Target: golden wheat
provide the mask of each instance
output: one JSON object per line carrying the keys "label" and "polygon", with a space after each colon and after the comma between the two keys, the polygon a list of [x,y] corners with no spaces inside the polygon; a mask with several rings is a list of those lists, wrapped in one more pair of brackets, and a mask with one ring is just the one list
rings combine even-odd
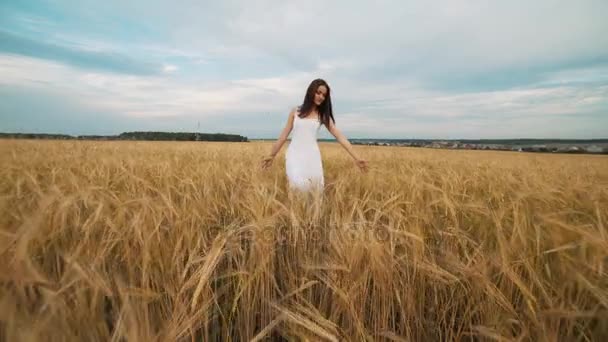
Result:
{"label": "golden wheat", "polygon": [[258,168],[271,143],[24,141],[4,140],[0,142],[0,338],[9,341],[85,341],[266,340],[354,340],[435,341],[462,340],[599,341],[608,338],[608,228],[608,159],[604,156],[560,155],[356,146],[357,152],[373,166],[368,174],[360,173],[338,144],[321,143],[327,188],[321,200],[306,200],[288,195],[282,153],[269,171]]}

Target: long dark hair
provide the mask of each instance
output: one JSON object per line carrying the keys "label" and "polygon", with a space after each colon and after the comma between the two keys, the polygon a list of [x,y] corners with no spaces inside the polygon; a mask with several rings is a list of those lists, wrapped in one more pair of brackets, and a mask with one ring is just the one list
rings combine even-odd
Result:
{"label": "long dark hair", "polygon": [[331,99],[331,91],[329,86],[325,80],[321,79],[314,79],[310,84],[307,90],[303,103],[299,108],[300,110],[299,117],[303,118],[308,115],[315,106],[314,99],[317,90],[319,86],[324,85],[327,89],[327,94],[323,102],[317,107],[320,117],[320,121],[327,127],[329,127],[330,119],[335,123],[333,115]]}

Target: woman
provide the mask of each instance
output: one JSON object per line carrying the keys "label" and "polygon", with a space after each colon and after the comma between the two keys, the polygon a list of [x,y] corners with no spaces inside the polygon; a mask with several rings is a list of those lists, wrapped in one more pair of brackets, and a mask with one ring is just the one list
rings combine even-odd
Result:
{"label": "woman", "polygon": [[346,138],[335,125],[335,120],[333,116],[329,84],[321,79],[316,79],[309,85],[302,105],[293,109],[290,113],[285,127],[274,145],[269,155],[262,160],[262,168],[265,169],[269,167],[287,139],[292,130],[294,131],[292,138],[286,153],[286,171],[290,188],[304,191],[315,190],[324,190],[324,177],[321,156],[317,141],[317,135],[321,125],[325,125],[328,130],[346,150],[354,160],[356,165],[364,172],[368,169],[367,161],[360,158],[354,153],[352,146]]}

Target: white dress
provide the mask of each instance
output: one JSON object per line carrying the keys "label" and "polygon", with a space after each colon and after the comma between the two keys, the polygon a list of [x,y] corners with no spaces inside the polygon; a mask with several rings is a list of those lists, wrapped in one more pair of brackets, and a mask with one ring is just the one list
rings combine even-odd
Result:
{"label": "white dress", "polygon": [[322,123],[317,119],[300,118],[297,111],[294,118],[291,140],[286,152],[286,172],[289,183],[290,189],[295,189],[307,192],[311,190],[323,190],[324,186],[324,179],[323,168],[320,150],[317,141],[317,136]]}

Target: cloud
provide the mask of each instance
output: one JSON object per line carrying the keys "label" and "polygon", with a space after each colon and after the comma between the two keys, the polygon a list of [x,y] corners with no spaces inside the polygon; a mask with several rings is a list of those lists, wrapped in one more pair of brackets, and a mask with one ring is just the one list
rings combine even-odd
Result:
{"label": "cloud", "polygon": [[[274,78],[249,79],[201,84],[186,84],[178,80],[161,76],[140,76],[87,72],[54,62],[22,57],[0,56],[0,71],[4,76],[0,83],[4,88],[34,89],[33,94],[47,94],[41,97],[65,98],[83,113],[104,113],[112,116],[114,121],[163,123],[167,128],[192,127],[192,122],[200,122],[219,131],[230,128],[233,132],[253,137],[278,134],[285,122],[289,109],[303,98],[305,87],[315,73],[296,73]],[[434,136],[473,137],[494,132],[503,136],[513,136],[515,132],[528,132],[531,122],[551,122],[557,126],[568,121],[568,126],[557,130],[563,137],[575,135],[572,127],[579,129],[581,124],[572,126],[571,120],[577,117],[587,123],[586,133],[595,132],[597,138],[604,130],[597,127],[597,115],[608,107],[608,86],[596,87],[557,87],[455,94],[430,91],[407,84],[371,85],[352,84],[337,77],[339,97],[335,102],[337,124],[344,132],[358,137],[381,136],[401,137],[406,136]],[[29,76],[26,80],[20,76],[28,69]],[[547,129],[540,124],[533,128],[540,131]],[[326,131],[321,137],[330,137]]]}
{"label": "cloud", "polygon": [[51,60],[87,69],[101,70],[129,74],[154,74],[160,72],[161,67],[150,62],[133,60],[127,56],[110,51],[93,51],[76,48],[38,41],[17,35],[4,31],[0,31],[0,52]]}
{"label": "cloud", "polygon": [[86,134],[109,134],[126,129],[145,126],[146,122],[133,122],[113,113],[95,109],[77,102],[65,101],[65,94],[49,91],[48,88],[36,88],[16,86],[7,86],[3,84],[0,87],[0,97],[4,100],[0,101],[0,132],[9,132],[54,133],[77,135]]}
{"label": "cloud", "polygon": [[[7,55],[0,55],[0,73],[4,75],[0,80],[0,85],[36,89],[64,95],[70,102],[79,102],[81,106],[87,106],[101,110],[136,117],[175,117],[187,115],[197,115],[201,118],[232,113],[273,111],[289,108],[291,95],[295,94],[296,86],[293,79],[308,80],[311,76],[301,75],[293,76],[289,75],[284,79],[270,79],[242,80],[199,83],[190,83],[170,77],[159,75],[130,75],[81,70],[60,63],[33,58]],[[284,88],[280,85],[292,83],[291,88]]]}
{"label": "cloud", "polygon": [[177,66],[168,64],[163,66],[163,72],[168,73],[174,72],[178,70],[178,68]]}
{"label": "cloud", "polygon": [[[347,133],[359,136],[517,136],[521,134],[587,137],[607,136],[604,114],[608,109],[608,46],[607,1],[591,0],[572,2],[541,1],[475,2],[460,0],[434,0],[429,2],[381,0],[375,3],[344,1],[327,2],[314,0],[298,3],[267,0],[254,4],[238,0],[216,2],[184,1],[178,6],[162,1],[26,1],[0,4],[0,16],[7,28],[0,32],[0,83],[6,89],[27,89],[61,99],[86,113],[109,113],[128,122],[149,122],[169,128],[186,127],[195,120],[250,136],[274,136],[281,131],[287,110],[301,101],[309,81],[320,76],[330,82],[338,124]],[[6,120],[19,121],[17,98],[13,112]]]}

